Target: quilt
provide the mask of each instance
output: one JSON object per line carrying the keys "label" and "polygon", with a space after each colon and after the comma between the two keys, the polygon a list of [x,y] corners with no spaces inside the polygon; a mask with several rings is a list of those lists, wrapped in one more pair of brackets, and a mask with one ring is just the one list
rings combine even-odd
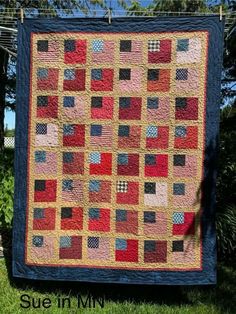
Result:
{"label": "quilt", "polygon": [[15,199],[13,253],[13,276],[45,280],[70,280],[117,283],[156,284],[214,284],[216,279],[215,272],[216,265],[214,221],[215,168],[219,113],[219,99],[223,33],[223,23],[218,16],[202,17],[116,18],[109,25],[107,19],[24,19],[23,24],[19,23],[17,89],[17,121],[15,167]]}

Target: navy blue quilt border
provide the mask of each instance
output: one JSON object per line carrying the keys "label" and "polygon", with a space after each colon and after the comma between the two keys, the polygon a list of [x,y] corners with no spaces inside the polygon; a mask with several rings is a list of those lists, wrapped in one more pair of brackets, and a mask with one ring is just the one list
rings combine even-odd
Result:
{"label": "navy blue quilt border", "polygon": [[[13,236],[13,259],[12,264],[13,276],[31,279],[115,283],[144,284],[173,285],[199,285],[216,283],[216,241],[214,221],[216,166],[219,124],[220,85],[224,21],[220,21],[218,16],[196,16],[192,17],[182,16],[180,17],[136,18],[114,18],[109,25],[107,19],[98,18],[72,19],[24,19],[24,24],[18,23],[17,92],[15,159],[15,184],[14,207]],[[76,32],[80,31],[95,32],[150,32],[195,31],[200,30],[209,32],[206,102],[205,156],[204,161],[204,177],[201,188],[203,192],[201,225],[202,229],[202,271],[152,271],[107,269],[97,269],[74,267],[29,266],[25,264],[25,242],[27,187],[27,158],[28,136],[28,121],[30,82],[30,38],[31,32]]]}

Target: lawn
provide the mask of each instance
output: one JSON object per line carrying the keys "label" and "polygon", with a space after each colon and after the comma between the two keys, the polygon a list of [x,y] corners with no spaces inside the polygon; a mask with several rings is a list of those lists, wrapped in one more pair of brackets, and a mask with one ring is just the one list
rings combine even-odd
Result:
{"label": "lawn", "polygon": [[[0,260],[0,313],[8,314],[27,313],[100,313],[116,314],[114,313],[133,314],[173,313],[175,314],[179,313],[183,314],[188,313],[235,313],[236,293],[235,285],[236,279],[236,270],[231,267],[220,264],[218,268],[218,282],[217,286],[190,287],[156,286],[112,285],[92,284],[64,282],[52,282],[34,281],[18,279],[13,279],[11,275],[11,262],[10,257]],[[24,309],[20,307],[21,300],[20,299],[23,294],[27,294],[38,303],[38,299],[50,298],[51,304],[50,308],[44,309]],[[95,309],[88,308],[84,309],[81,303],[81,308],[77,309],[77,296],[80,295],[85,303],[88,292],[95,296],[105,296],[104,309],[97,304]],[[57,307],[58,298],[62,299],[64,297],[70,297],[71,307],[62,309]],[[26,305],[26,303],[21,304]]]}

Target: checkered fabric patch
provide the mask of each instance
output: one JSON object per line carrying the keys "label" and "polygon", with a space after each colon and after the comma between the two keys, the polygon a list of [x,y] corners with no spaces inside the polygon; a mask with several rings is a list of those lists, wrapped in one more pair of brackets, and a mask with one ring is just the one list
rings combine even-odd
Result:
{"label": "checkered fabric patch", "polygon": [[148,43],[148,51],[152,52],[156,52],[160,51],[160,40],[149,40]]}

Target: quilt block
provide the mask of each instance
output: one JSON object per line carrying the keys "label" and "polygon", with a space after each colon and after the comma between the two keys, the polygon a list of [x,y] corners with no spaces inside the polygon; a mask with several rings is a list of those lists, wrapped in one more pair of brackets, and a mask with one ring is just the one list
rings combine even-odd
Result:
{"label": "quilt block", "polygon": [[26,19],[19,25],[18,90],[16,154],[16,179],[14,229],[14,248],[13,271],[14,276],[38,279],[75,280],[103,282],[150,284],[207,284],[215,282],[215,238],[213,224],[216,138],[218,130],[218,111],[222,49],[221,44],[223,25],[217,16],[204,17],[142,18],[114,19],[110,26],[102,19],[37,20]]}

